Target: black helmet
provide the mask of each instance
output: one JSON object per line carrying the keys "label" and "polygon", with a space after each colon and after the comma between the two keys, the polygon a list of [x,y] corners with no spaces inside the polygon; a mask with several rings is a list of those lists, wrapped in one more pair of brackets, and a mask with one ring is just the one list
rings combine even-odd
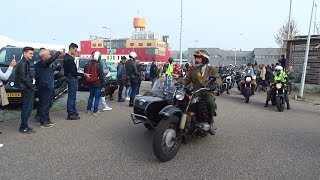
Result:
{"label": "black helmet", "polygon": [[171,57],[169,57],[168,62],[172,63],[173,62],[173,58]]}
{"label": "black helmet", "polygon": [[202,63],[204,64],[208,64],[209,62],[210,57],[208,51],[206,50],[198,50],[194,52],[193,56],[196,57],[201,57],[202,59]]}

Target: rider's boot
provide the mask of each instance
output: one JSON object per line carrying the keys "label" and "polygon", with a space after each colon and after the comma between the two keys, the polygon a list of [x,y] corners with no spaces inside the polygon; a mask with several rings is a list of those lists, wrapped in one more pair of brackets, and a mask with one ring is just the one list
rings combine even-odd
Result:
{"label": "rider's boot", "polygon": [[217,128],[216,127],[215,128],[213,124],[214,122],[213,117],[214,119],[213,115],[209,123],[210,125],[210,130],[208,132],[210,133],[208,134],[215,135],[215,132]]}
{"label": "rider's boot", "polygon": [[289,102],[287,104],[287,109],[290,110],[291,108]]}
{"label": "rider's boot", "polygon": [[267,100],[264,106],[264,107],[268,107],[269,100],[268,102]]}

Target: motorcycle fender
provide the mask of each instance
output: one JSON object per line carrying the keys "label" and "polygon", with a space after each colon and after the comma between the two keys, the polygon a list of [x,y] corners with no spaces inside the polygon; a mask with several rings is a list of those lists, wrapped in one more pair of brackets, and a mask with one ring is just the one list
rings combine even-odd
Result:
{"label": "motorcycle fender", "polygon": [[169,105],[165,107],[158,113],[161,115],[168,117],[170,117],[177,113],[179,114],[179,117],[181,117],[182,111],[178,108],[172,105]]}

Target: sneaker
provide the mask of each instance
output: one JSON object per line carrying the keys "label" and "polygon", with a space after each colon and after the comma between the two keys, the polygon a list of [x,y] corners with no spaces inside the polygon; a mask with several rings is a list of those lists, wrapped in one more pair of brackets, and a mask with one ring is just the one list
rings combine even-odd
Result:
{"label": "sneaker", "polygon": [[56,124],[56,123],[51,121],[47,121],[47,124],[52,125],[52,126]]}
{"label": "sneaker", "polygon": [[103,111],[111,111],[112,109],[112,108],[108,106],[104,108],[103,107]]}
{"label": "sneaker", "polygon": [[133,103],[132,105],[130,102],[129,107],[133,107]]}
{"label": "sneaker", "polygon": [[78,116],[80,115],[78,114],[80,113],[76,112],[74,113],[73,114],[73,115]]}
{"label": "sneaker", "polygon": [[91,110],[87,110],[86,113],[87,114],[92,114],[92,111]]}
{"label": "sneaker", "polygon": [[28,127],[28,128],[20,130],[18,130],[22,133],[29,134],[35,133],[37,132],[32,129],[33,128]]}
{"label": "sneaker", "polygon": [[126,99],[124,100],[129,101],[130,99],[130,97],[126,97]]}
{"label": "sneaker", "polygon": [[68,120],[79,120],[81,118],[79,116],[71,115],[72,116],[68,116],[67,119]]}
{"label": "sneaker", "polygon": [[96,113],[95,111],[92,115],[96,116],[100,114],[102,112],[98,111]]}
{"label": "sneaker", "polygon": [[44,122],[46,123],[40,124],[40,128],[52,128],[54,126],[47,124],[49,123]]}
{"label": "sneaker", "polygon": [[119,99],[118,102],[125,102],[125,100],[123,99]]}

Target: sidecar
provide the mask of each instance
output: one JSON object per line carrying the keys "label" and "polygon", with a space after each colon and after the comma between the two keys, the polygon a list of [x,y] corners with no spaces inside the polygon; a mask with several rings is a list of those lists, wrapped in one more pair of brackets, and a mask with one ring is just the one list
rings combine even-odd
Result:
{"label": "sidecar", "polygon": [[131,115],[134,124],[138,124],[142,123],[144,124],[146,128],[151,130],[155,128],[158,124],[162,118],[163,116],[158,113],[162,110],[162,109],[168,105],[170,105],[170,99],[172,99],[174,93],[176,88],[173,86],[174,82],[170,77],[168,82],[168,78],[159,78],[155,83],[151,91],[150,91],[144,94],[146,95],[140,96],[136,96],[134,101],[133,112]]}

